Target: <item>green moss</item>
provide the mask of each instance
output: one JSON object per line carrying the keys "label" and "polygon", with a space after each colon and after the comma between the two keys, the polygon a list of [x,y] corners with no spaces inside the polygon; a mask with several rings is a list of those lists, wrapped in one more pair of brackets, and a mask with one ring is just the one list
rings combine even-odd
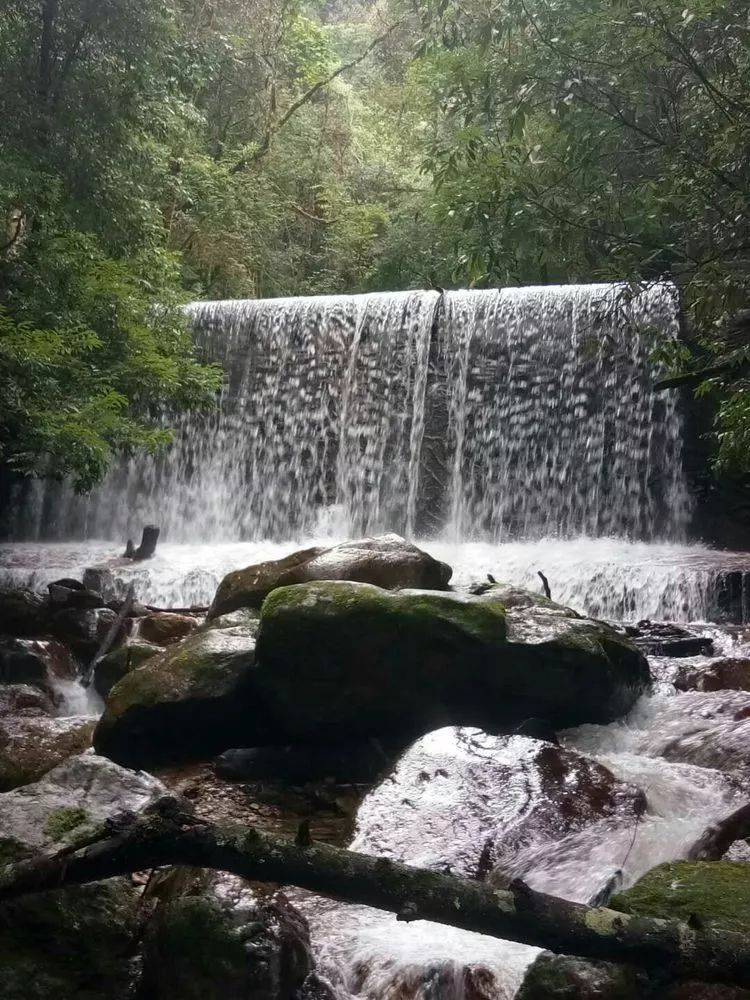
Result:
{"label": "green moss", "polygon": [[133,705],[146,706],[189,698],[207,698],[220,696],[236,680],[243,670],[252,665],[254,638],[252,629],[236,626],[231,628],[202,631],[191,636],[178,645],[164,651],[129,673],[111,689],[105,713],[108,718],[117,717]]}
{"label": "green moss", "polygon": [[750,865],[737,862],[719,861],[715,862],[680,861],[660,865],[646,873],[634,886],[614,896],[610,903],[610,908],[637,915],[668,918],[686,919],[694,917],[707,924],[712,924],[746,934],[750,932]]}
{"label": "green moss", "polygon": [[78,807],[62,807],[49,813],[44,828],[44,833],[54,841],[62,840],[71,832],[87,821],[88,815],[85,810]]}

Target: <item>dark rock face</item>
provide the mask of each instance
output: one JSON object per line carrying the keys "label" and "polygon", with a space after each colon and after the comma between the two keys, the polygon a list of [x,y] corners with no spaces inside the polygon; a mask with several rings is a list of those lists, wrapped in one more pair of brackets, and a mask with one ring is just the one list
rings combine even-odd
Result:
{"label": "dark rock face", "polygon": [[[77,655],[84,659],[89,659],[95,655],[102,641],[116,620],[116,612],[106,607],[82,609],[67,606],[59,610],[53,611],[50,621],[50,631],[58,638],[69,645]],[[115,641],[121,642],[125,637],[125,627]]]}
{"label": "dark rock face", "polygon": [[[162,762],[206,758],[242,741],[243,728],[254,730],[267,741],[269,735],[264,713],[254,702],[249,686],[254,675],[254,629],[239,626],[234,628],[202,630],[127,673],[110,691],[104,714],[97,727],[94,740],[97,751],[121,763],[140,767]],[[255,709],[256,717],[245,720]]]}
{"label": "dark rock face", "polygon": [[52,691],[54,678],[73,678],[76,674],[76,668],[68,649],[58,641],[41,639],[0,638],[0,682],[7,684],[31,684],[48,693]]}
{"label": "dark rock face", "polygon": [[681,666],[674,681],[675,687],[681,691],[699,691],[706,692],[730,689],[746,691],[750,691],[750,660],[735,658],[721,658],[700,666],[686,665]]}
{"label": "dark rock face", "polygon": [[696,635],[687,629],[672,623],[643,621],[638,623],[633,635],[633,642],[645,655],[676,658],[700,655],[711,655],[713,651],[713,643],[709,637]]}
{"label": "dark rock face", "polygon": [[29,590],[15,590],[17,591],[0,592],[0,633],[5,633],[16,636],[26,636],[43,635],[47,631],[48,621],[48,603],[41,595]]}
{"label": "dark rock face", "polygon": [[148,930],[144,945],[142,978],[137,1000],[295,1000],[298,990],[309,974],[312,964],[307,923],[282,894],[260,903],[248,889],[240,889],[237,898],[198,896],[185,896],[160,907]]}
{"label": "dark rock face", "polygon": [[515,1000],[618,1000],[640,1000],[649,995],[648,982],[644,974],[633,968],[569,956],[543,952],[530,966]]}
{"label": "dark rock face", "polygon": [[345,543],[331,548],[313,548],[295,553],[283,559],[260,564],[230,573],[222,581],[209,611],[209,619],[242,607],[259,608],[266,596],[276,588],[318,580],[345,580],[368,583],[390,590],[411,587],[430,590],[445,590],[452,574],[450,567],[396,535],[385,535],[375,538]]}
{"label": "dark rock face", "polygon": [[391,757],[379,741],[369,740],[330,745],[302,744],[280,747],[272,746],[227,750],[216,759],[216,771],[220,776],[242,781],[281,780],[294,784],[330,779],[340,784],[352,783],[361,784],[372,782],[387,765]]}
{"label": "dark rock face", "polygon": [[530,717],[545,719],[556,728],[586,721],[609,721],[627,711],[650,681],[647,663],[625,638],[603,624],[567,616],[564,608],[529,607],[509,612],[490,595],[472,598],[413,591],[389,592],[362,583],[320,582],[276,590],[263,605],[253,688],[274,721],[274,729],[291,740],[353,737],[401,732],[414,735],[449,723],[475,725],[490,731],[511,728]]}
{"label": "dark rock face", "polygon": [[27,684],[1,684],[0,689],[0,718],[5,716],[28,717],[50,715],[54,712],[55,706],[51,694],[37,687]]}

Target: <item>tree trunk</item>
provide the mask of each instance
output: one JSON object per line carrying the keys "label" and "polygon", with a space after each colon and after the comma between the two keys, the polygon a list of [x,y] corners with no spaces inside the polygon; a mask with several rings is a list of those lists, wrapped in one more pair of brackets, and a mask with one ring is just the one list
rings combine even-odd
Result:
{"label": "tree trunk", "polygon": [[508,890],[321,844],[303,844],[275,839],[250,829],[217,827],[180,811],[174,799],[164,799],[137,818],[129,816],[116,835],[71,847],[57,855],[8,867],[0,873],[0,902],[30,893],[98,880],[164,865],[187,865],[227,871],[251,880],[293,885],[345,902],[367,905],[396,913],[401,920],[427,919],[483,934],[589,958],[631,963],[675,978],[707,980],[750,986],[750,938],[723,930],[695,929],[682,922],[631,916],[604,908],[597,909],[531,890],[517,879]]}

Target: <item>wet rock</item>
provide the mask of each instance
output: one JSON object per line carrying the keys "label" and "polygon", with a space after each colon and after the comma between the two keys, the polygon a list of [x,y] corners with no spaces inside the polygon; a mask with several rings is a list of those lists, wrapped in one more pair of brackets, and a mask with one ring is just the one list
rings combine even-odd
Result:
{"label": "wet rock", "polygon": [[640,1000],[649,995],[648,981],[643,973],[631,967],[544,952],[530,966],[515,1000],[611,1000]]}
{"label": "wet rock", "polygon": [[95,666],[93,678],[94,688],[101,697],[106,699],[112,687],[128,673],[141,665],[154,656],[163,652],[162,647],[147,642],[131,641],[115,649],[100,660]]}
{"label": "wet rock", "polygon": [[721,658],[699,665],[681,665],[674,680],[675,687],[681,691],[715,691],[729,689],[750,691],[750,659],[730,658]]}
{"label": "wet rock", "polygon": [[178,642],[197,628],[198,622],[194,617],[170,612],[149,613],[138,622],[138,631],[139,637],[147,642],[162,646],[166,646]]}
{"label": "wet rock", "polygon": [[675,658],[702,655],[711,655],[713,651],[713,643],[711,637],[696,635],[688,630],[672,623],[640,621],[633,639],[635,644],[646,656],[671,657]]}
{"label": "wet rock", "polygon": [[238,626],[242,626],[252,629],[257,636],[260,625],[260,613],[259,609],[247,608],[242,608],[216,617],[205,621],[198,627],[204,630],[222,628],[232,628]]}
{"label": "wet rock", "polygon": [[[266,742],[269,736],[264,712],[254,702],[248,687],[254,674],[255,637],[252,629],[235,627],[196,632],[180,644],[163,651],[128,673],[110,691],[103,716],[96,730],[94,741],[97,751],[121,763],[137,766],[204,758],[243,742],[243,729],[254,729]],[[246,717],[254,707],[256,716],[246,727]]]}
{"label": "wet rock", "polygon": [[333,581],[281,588],[268,597],[262,610],[254,688],[274,724],[274,730],[290,741],[404,733],[414,735],[450,723],[477,725],[489,730],[510,728],[531,717],[546,719],[553,729],[586,721],[610,721],[626,712],[649,683],[648,664],[627,638],[601,623],[567,616],[559,610],[535,606],[509,611],[490,595],[469,597],[409,590],[393,593],[365,584]]}
{"label": "wet rock", "polygon": [[[50,630],[55,637],[70,645],[74,652],[84,660],[92,658],[96,653],[101,643],[116,620],[117,616],[113,610],[103,607],[88,609],[66,607],[51,613]],[[120,643],[125,637],[125,626],[115,641]]]}
{"label": "wet rock", "polygon": [[142,979],[137,1000],[296,1000],[298,990],[309,974],[312,964],[307,923],[281,892],[270,900],[260,901],[246,887],[233,899],[223,893],[215,898],[204,896],[183,896],[161,907],[149,927],[144,945]]}
{"label": "wet rock", "polygon": [[298,1000],[338,1000],[339,996],[330,982],[316,972],[312,972],[307,978],[300,989],[298,995]]}
{"label": "wet rock", "polygon": [[[542,870],[544,850],[550,865],[558,864],[561,839],[571,832],[586,829],[600,821],[618,821],[629,826],[644,807],[642,792],[617,780],[603,765],[574,752],[521,736],[491,736],[478,730],[446,728],[423,736],[404,753],[392,773],[367,795],[358,812],[356,849],[387,857],[396,854],[422,866],[504,884],[513,876],[527,874],[527,855],[533,853],[535,866]],[[394,817],[398,817],[398,834],[394,837]]]}
{"label": "wet rock", "polygon": [[104,607],[106,602],[99,593],[85,588],[79,584],[74,588],[68,585],[77,581],[66,581],[53,582],[48,585],[49,596],[53,611],[58,608],[63,607],[79,609],[93,609]]}
{"label": "wet rock", "polygon": [[610,903],[610,908],[638,915],[697,921],[704,926],[715,926],[745,934],[750,933],[750,866],[741,862],[719,861],[678,861],[660,865],[650,870],[630,888],[614,896]]}
{"label": "wet rock", "polygon": [[318,580],[347,580],[372,584],[389,590],[411,587],[435,590],[445,590],[452,574],[451,568],[397,535],[389,535],[349,542],[329,548],[313,548],[297,552],[280,560],[266,562],[230,573],[222,580],[207,616],[212,618],[243,607],[260,608],[265,597],[276,588]]}
{"label": "wet rock", "polygon": [[378,740],[368,740],[325,746],[302,744],[279,747],[273,746],[227,750],[216,759],[216,771],[220,776],[242,781],[281,780],[294,784],[330,779],[339,784],[352,783],[363,784],[372,782],[393,758]]}
{"label": "wet rock", "polygon": [[15,636],[43,636],[47,630],[49,614],[48,602],[40,595],[30,590],[16,590],[14,591],[0,592],[0,632]]}
{"label": "wet rock", "polygon": [[55,678],[70,679],[76,676],[77,668],[66,646],[56,640],[36,639],[0,638],[0,682],[7,684],[31,684],[50,694],[53,690]]}
{"label": "wet rock", "polygon": [[[128,879],[124,878],[32,896],[0,906],[0,994],[4,1000],[58,1000],[74,997],[89,1000],[120,1000],[126,996],[130,978],[130,955],[137,926],[137,895]],[[0,795],[0,855],[4,862],[30,857],[39,852],[59,849],[86,829],[125,809],[137,811],[165,793],[162,785],[152,777],[123,770],[107,760],[86,753],[61,765],[36,783]]]}
{"label": "wet rock", "polygon": [[28,716],[51,715],[56,708],[51,694],[35,686],[26,684],[3,684],[0,688],[0,718],[7,716]]}
{"label": "wet rock", "polygon": [[108,567],[102,566],[95,566],[84,569],[82,580],[83,586],[87,589],[98,593],[103,597],[105,601],[110,601],[117,597],[117,589],[113,572]]}
{"label": "wet rock", "polygon": [[540,608],[559,615],[570,618],[581,618],[582,616],[572,609],[561,605],[547,598],[544,594],[538,593],[508,584],[491,583],[474,589],[477,596],[487,595],[500,602],[507,610],[518,609]]}
{"label": "wet rock", "polygon": [[62,718],[15,716],[6,716],[0,720],[0,792],[4,792],[35,781],[68,758],[84,751],[90,746],[95,724],[94,720],[70,717]]}

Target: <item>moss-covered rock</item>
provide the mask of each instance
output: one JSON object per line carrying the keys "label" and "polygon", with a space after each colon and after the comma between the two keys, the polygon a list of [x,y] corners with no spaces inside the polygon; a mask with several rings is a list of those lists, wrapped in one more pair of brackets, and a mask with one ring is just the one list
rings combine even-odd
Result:
{"label": "moss-covered rock", "polygon": [[417,734],[447,723],[476,725],[493,731],[532,717],[543,718],[558,727],[610,720],[626,712],[649,682],[648,664],[625,638],[603,624],[567,615],[559,606],[507,609],[491,593],[467,599],[450,594],[407,590],[393,593],[365,584],[331,581],[276,589],[265,601],[262,610],[254,688],[273,720],[275,730],[293,739],[402,731]]}
{"label": "moss-covered rock", "polygon": [[645,975],[631,967],[544,952],[530,965],[515,1000],[605,1000],[641,1000],[650,993]]}
{"label": "moss-covered rock", "polygon": [[368,583],[387,589],[414,587],[439,590],[446,589],[452,574],[451,568],[396,534],[390,534],[379,537],[347,542],[330,548],[312,548],[294,553],[282,559],[262,563],[229,573],[222,580],[208,614],[210,619],[241,607],[260,608],[265,597],[276,588],[318,580],[345,580]]}
{"label": "moss-covered rock", "polygon": [[[137,928],[138,897],[128,878],[117,878],[92,885],[39,894],[0,905],[0,996],[5,1000],[118,1000],[127,996],[131,977],[130,956]],[[0,796],[0,863],[4,864],[62,847],[123,809],[137,810],[165,792],[163,786],[150,776],[134,774],[89,753],[63,763],[40,781]]]}
{"label": "moss-covered rock", "polygon": [[750,933],[750,865],[741,862],[719,861],[712,862],[692,861],[677,861],[660,865],[650,870],[630,888],[614,896],[610,902],[610,908],[642,916],[697,920],[704,925],[714,925],[745,934]]}
{"label": "moss-covered rock", "polygon": [[101,659],[95,666],[93,681],[95,689],[100,696],[105,699],[114,685],[120,681],[126,674],[140,666],[154,656],[163,653],[162,647],[149,642],[134,640],[118,647]]}
{"label": "moss-covered rock", "polygon": [[95,724],[91,719],[70,717],[54,718],[41,716],[21,717],[7,716],[0,720],[0,793],[35,781],[68,758],[82,752],[90,747]]}
{"label": "moss-covered rock", "polygon": [[311,968],[309,934],[305,920],[282,896],[268,902],[233,907],[207,896],[183,896],[162,906],[149,927],[144,946],[142,979],[138,995],[139,1000],[293,1000]]}
{"label": "moss-covered rock", "polygon": [[[95,732],[94,743],[97,751],[130,766],[143,766],[170,761],[193,759],[211,755],[238,743],[246,716],[246,707],[253,702],[246,689],[253,676],[255,638],[253,629],[236,626],[232,628],[200,630],[178,645],[164,651],[128,673],[110,691],[104,713]],[[258,711],[259,734],[265,735],[263,713]]]}

